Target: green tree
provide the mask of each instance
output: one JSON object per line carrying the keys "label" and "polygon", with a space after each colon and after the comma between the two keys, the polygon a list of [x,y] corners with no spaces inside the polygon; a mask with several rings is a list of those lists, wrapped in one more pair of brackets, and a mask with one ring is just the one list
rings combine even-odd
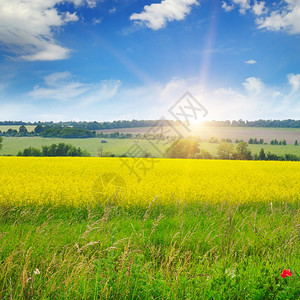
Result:
{"label": "green tree", "polygon": [[26,127],[23,125],[21,126],[20,126],[19,130],[19,134],[20,136],[24,136],[28,135],[28,131]]}
{"label": "green tree", "polygon": [[34,130],[34,133],[39,134],[45,130],[45,128],[41,125],[37,125]]}
{"label": "green tree", "polygon": [[252,159],[251,152],[249,149],[249,147],[248,143],[244,142],[240,142],[242,143],[238,143],[238,145],[236,147],[236,155],[237,159],[244,160],[248,160]]}
{"label": "green tree", "polygon": [[295,141],[294,145],[297,146],[299,146],[299,144],[298,140],[295,140]]}
{"label": "green tree", "polygon": [[201,148],[200,152],[196,157],[196,158],[201,159],[212,159],[213,157],[211,153],[206,150],[202,149]]}
{"label": "green tree", "polygon": [[3,145],[3,139],[4,138],[0,137],[0,151],[2,149]]}
{"label": "green tree", "polygon": [[266,160],[266,155],[263,148],[262,148],[259,153],[258,158],[260,160]]}
{"label": "green tree", "polygon": [[41,150],[33,147],[27,147],[29,148],[25,148],[23,151],[19,151],[17,155],[20,156],[42,156],[42,154]]}
{"label": "green tree", "polygon": [[224,143],[220,143],[217,148],[217,152],[218,158],[223,159],[231,159],[233,157],[234,151],[234,145],[230,143],[226,143],[222,142]]}
{"label": "green tree", "polygon": [[171,146],[166,150],[165,155],[166,157],[173,158],[196,158],[199,153],[200,153],[199,144],[196,142],[190,139],[180,139],[182,140],[177,140],[173,142]]}

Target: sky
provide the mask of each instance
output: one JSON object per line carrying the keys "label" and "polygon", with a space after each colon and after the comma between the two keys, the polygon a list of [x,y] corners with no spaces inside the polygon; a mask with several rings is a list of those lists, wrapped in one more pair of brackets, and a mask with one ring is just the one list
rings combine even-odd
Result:
{"label": "sky", "polygon": [[300,0],[263,1],[253,0],[102,0],[0,0],[0,120],[45,121],[67,121],[71,120],[102,121],[171,118],[170,109],[188,91],[207,111],[206,120],[216,120],[299,119],[300,113]]}

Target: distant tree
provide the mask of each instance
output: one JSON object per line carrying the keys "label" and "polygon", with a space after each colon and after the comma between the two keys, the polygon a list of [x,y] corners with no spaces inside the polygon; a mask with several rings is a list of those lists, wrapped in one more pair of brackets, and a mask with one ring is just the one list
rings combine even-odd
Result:
{"label": "distant tree", "polygon": [[251,152],[249,149],[249,147],[248,143],[244,142],[242,142],[237,145],[236,150],[237,159],[244,160],[250,160],[252,159]]}
{"label": "distant tree", "polygon": [[299,144],[298,140],[295,140],[295,141],[294,145],[297,146],[299,146]]}
{"label": "distant tree", "polygon": [[209,141],[209,143],[217,143],[220,141],[215,137],[211,137]]}
{"label": "distant tree", "polygon": [[244,140],[240,139],[236,139],[235,142],[236,143],[244,142]]}
{"label": "distant tree", "polygon": [[8,136],[17,136],[18,135],[18,131],[14,129],[12,129],[11,128],[7,130],[5,135]]}
{"label": "distant tree", "polygon": [[279,145],[279,143],[277,139],[273,139],[275,140],[271,140],[270,144],[273,145]]}
{"label": "distant tree", "polygon": [[221,142],[232,143],[232,140],[229,138],[224,139],[224,138],[220,140]]}
{"label": "distant tree", "polygon": [[234,151],[234,145],[230,143],[220,143],[217,148],[217,152],[218,158],[223,159],[231,159],[233,157]]}
{"label": "distant tree", "polygon": [[34,130],[34,133],[39,134],[45,130],[45,128],[41,125],[40,124],[36,126]]}
{"label": "distant tree", "polygon": [[200,153],[199,144],[196,142],[190,139],[183,139],[174,141],[172,144],[165,152],[165,156],[171,158],[196,158],[199,153]]}
{"label": "distant tree", "polygon": [[70,144],[61,143],[57,144],[53,144],[49,146],[42,146],[42,150],[31,147],[27,148],[22,151],[18,152],[18,156],[44,156],[48,157],[49,156],[53,157],[58,156],[90,156],[90,154],[86,151],[80,149],[80,147],[77,148]]}
{"label": "distant tree", "polygon": [[263,148],[262,148],[259,153],[258,158],[260,160],[266,160],[266,155]]}
{"label": "distant tree", "polygon": [[0,151],[2,149],[3,145],[3,139],[4,138],[0,137]]}
{"label": "distant tree", "polygon": [[19,134],[20,136],[24,136],[28,135],[28,131],[26,127],[27,126],[21,125],[19,129]]}
{"label": "distant tree", "polygon": [[203,159],[212,159],[213,157],[211,153],[206,150],[202,149],[201,149],[199,154],[198,154],[196,158]]}
{"label": "distant tree", "polygon": [[42,154],[41,150],[33,147],[28,147],[30,148],[26,148],[22,151],[19,151],[17,155],[20,156],[32,156],[36,157],[38,156],[42,156]]}
{"label": "distant tree", "polygon": [[259,141],[259,144],[264,144],[264,139],[261,138]]}
{"label": "distant tree", "polygon": [[280,156],[279,156],[276,154],[274,154],[270,152],[268,152],[266,156],[266,160],[269,160],[276,161],[280,160]]}
{"label": "distant tree", "polygon": [[300,157],[294,154],[285,154],[285,156],[284,156],[286,161],[299,161],[300,159]]}

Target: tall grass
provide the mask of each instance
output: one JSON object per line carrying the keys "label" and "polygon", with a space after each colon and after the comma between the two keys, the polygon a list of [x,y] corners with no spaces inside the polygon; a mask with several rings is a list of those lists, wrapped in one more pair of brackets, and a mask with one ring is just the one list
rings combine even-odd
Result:
{"label": "tall grass", "polygon": [[[300,208],[299,203],[289,204],[285,203],[229,204],[225,202],[213,205],[205,203],[161,206],[154,201],[148,208],[143,207],[121,208],[113,205],[75,208],[69,207],[0,207],[0,299],[7,299],[299,299],[300,295]],[[291,269],[292,276],[283,279],[280,275],[283,269]]]}

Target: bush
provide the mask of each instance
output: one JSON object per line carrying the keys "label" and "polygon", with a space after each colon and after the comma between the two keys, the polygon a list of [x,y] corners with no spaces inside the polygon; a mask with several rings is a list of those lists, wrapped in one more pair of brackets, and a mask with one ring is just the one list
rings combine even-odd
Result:
{"label": "bush", "polygon": [[30,147],[23,150],[18,153],[18,156],[36,156],[53,157],[60,156],[58,157],[70,156],[85,157],[90,155],[87,151],[83,150],[82,151],[80,147],[77,148],[70,144],[61,143],[57,144],[53,144],[49,146],[42,146],[42,150],[36,148]]}

